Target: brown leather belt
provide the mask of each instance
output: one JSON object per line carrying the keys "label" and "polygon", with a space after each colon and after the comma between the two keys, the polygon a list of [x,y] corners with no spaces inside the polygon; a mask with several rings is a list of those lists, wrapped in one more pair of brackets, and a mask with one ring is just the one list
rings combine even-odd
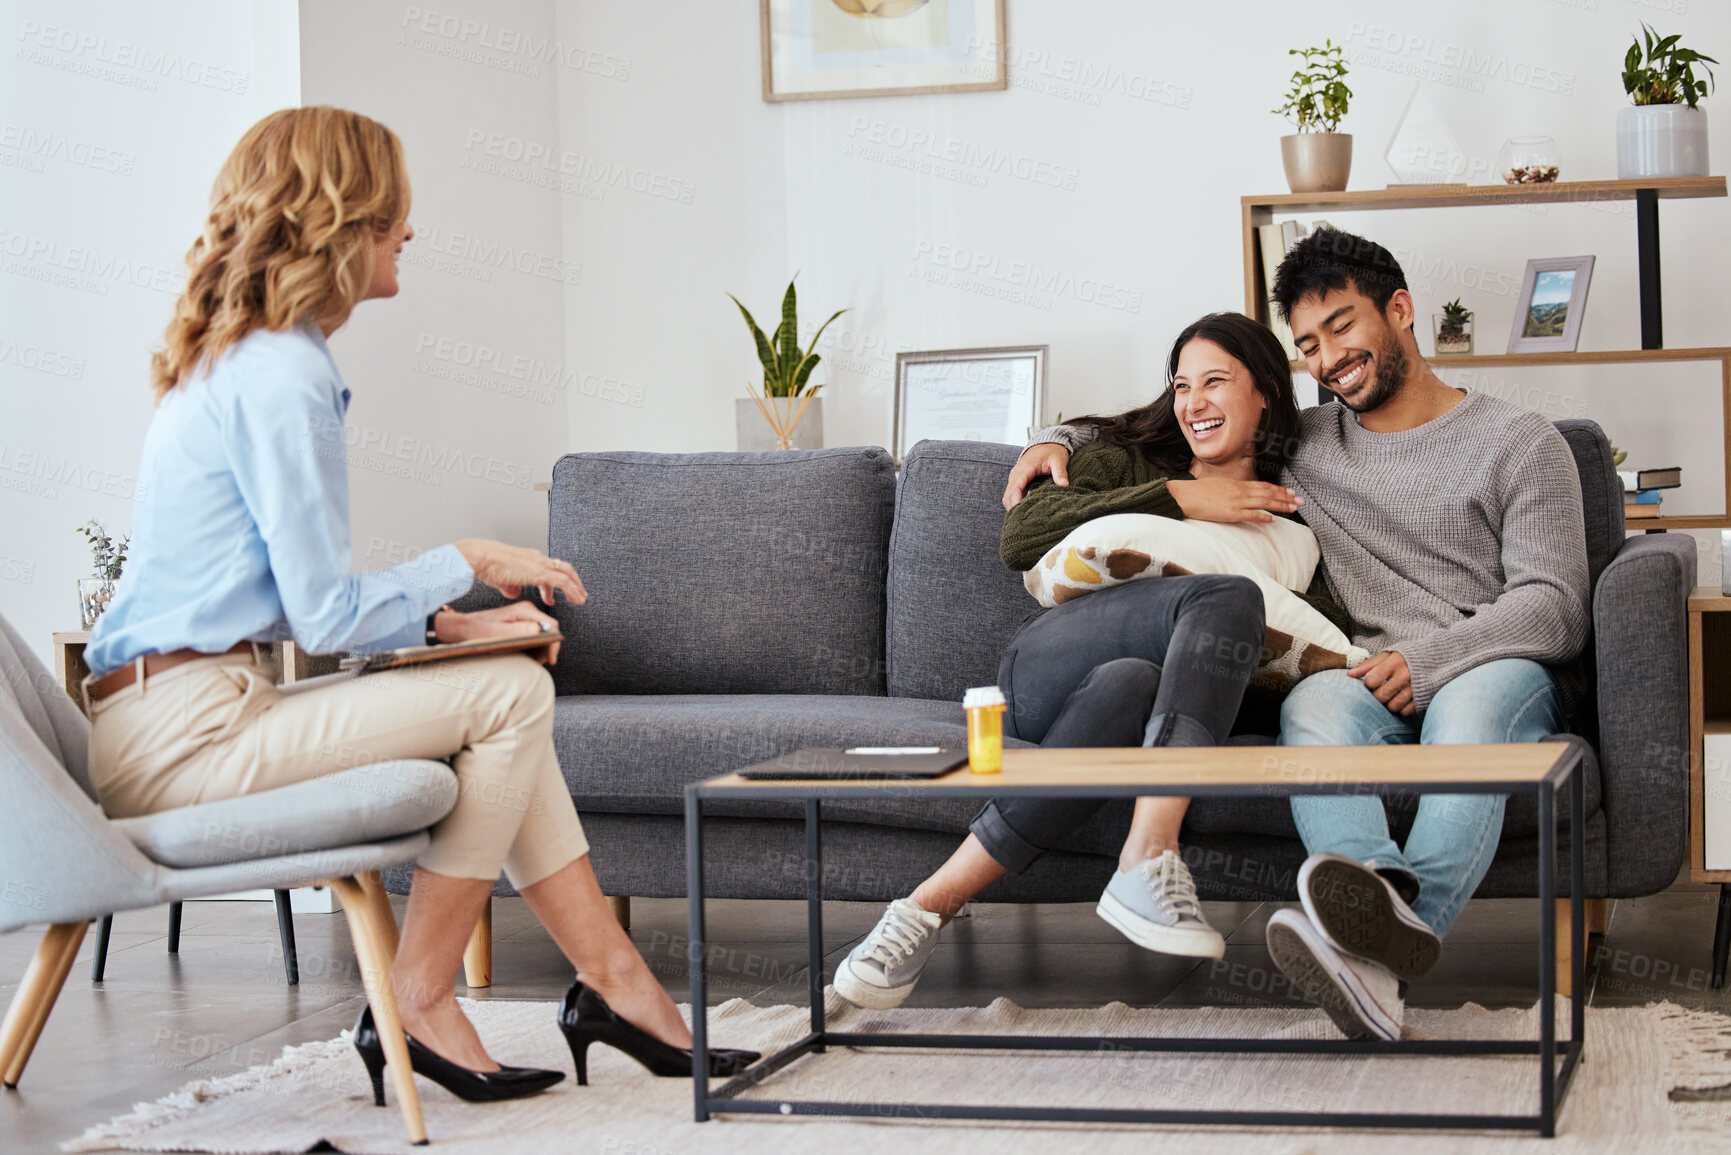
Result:
{"label": "brown leather belt", "polygon": [[[142,660],[145,676],[151,677],[177,666],[196,659],[229,655],[251,651],[253,643],[241,642],[221,654],[212,654],[190,649],[183,649],[164,654],[145,655]],[[86,693],[90,701],[101,700],[136,683],[139,663],[134,661],[86,684]]]}

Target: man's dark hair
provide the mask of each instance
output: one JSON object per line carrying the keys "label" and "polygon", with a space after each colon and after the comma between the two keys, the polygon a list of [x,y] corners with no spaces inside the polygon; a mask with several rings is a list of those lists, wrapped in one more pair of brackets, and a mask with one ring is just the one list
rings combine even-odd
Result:
{"label": "man's dark hair", "polygon": [[1384,312],[1395,290],[1408,288],[1404,273],[1389,250],[1365,238],[1331,228],[1320,228],[1297,243],[1288,253],[1277,268],[1271,294],[1280,320],[1289,321],[1294,304],[1304,297],[1352,287],[1370,299],[1379,312]]}

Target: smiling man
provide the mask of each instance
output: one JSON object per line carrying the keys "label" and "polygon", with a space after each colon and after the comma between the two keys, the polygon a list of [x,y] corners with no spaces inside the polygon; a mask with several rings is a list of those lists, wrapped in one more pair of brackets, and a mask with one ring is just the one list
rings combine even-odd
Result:
{"label": "smiling man", "polygon": [[[1374,655],[1354,670],[1321,672],[1300,682],[1282,706],[1282,745],[1465,744],[1536,741],[1563,730],[1586,685],[1578,659],[1587,638],[1589,580],[1578,474],[1567,446],[1553,425],[1534,410],[1446,385],[1425,364],[1416,345],[1414,304],[1399,264],[1384,247],[1352,234],[1322,228],[1298,244],[1278,267],[1272,296],[1314,378],[1341,401],[1305,410],[1283,480],[1302,498],[1302,518],[1318,536],[1332,593],[1353,620],[1353,641]],[[1281,910],[1270,920],[1266,938],[1274,962],[1351,1037],[1393,1039],[1401,1035],[1402,985],[1435,966],[1442,938],[1488,870],[1500,838],[1505,796],[1424,795],[1404,846],[1393,841],[1383,801],[1375,796],[1305,796],[1292,799],[1293,819],[1310,855],[1298,875],[1303,911]],[[1044,431],[1013,472],[1005,502],[1012,505],[1031,478],[1049,472],[1060,485],[1069,452],[1092,438],[1091,428],[1066,426]]]}

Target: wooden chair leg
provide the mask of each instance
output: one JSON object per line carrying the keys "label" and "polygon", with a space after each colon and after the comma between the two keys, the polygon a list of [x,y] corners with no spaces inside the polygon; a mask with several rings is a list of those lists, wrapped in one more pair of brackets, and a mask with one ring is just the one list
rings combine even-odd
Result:
{"label": "wooden chair leg", "polygon": [[0,1030],[0,1080],[7,1089],[15,1089],[68,975],[88,927],[87,920],[73,923],[53,924],[46,933],[15,994]]}
{"label": "wooden chair leg", "polygon": [[631,898],[627,896],[612,896],[607,899],[615,917],[623,929],[629,931],[631,924]]}
{"label": "wooden chair leg", "polygon": [[466,947],[463,961],[466,985],[472,989],[489,987],[491,983],[492,933],[492,900],[489,896]]}
{"label": "wooden chair leg", "polygon": [[332,880],[331,884],[342,899],[370,1005],[409,1138],[414,1145],[426,1145],[428,1140],[418,1093],[390,979],[390,966],[395,954],[396,932],[395,918],[375,874],[370,886],[362,879],[353,877]]}
{"label": "wooden chair leg", "polygon": [[[383,885],[381,872],[369,871],[355,877],[361,888],[374,903],[381,904],[384,911],[391,912],[389,896]],[[394,961],[400,942],[397,924],[393,912],[382,928],[389,951],[390,960]]]}

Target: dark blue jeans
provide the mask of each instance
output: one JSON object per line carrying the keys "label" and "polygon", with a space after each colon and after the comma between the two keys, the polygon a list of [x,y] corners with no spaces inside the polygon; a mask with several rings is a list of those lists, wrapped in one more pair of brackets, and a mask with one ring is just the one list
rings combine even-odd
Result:
{"label": "dark blue jeans", "polygon": [[[1194,575],[1137,580],[1068,602],[1029,621],[1016,633],[1000,664],[999,683],[1007,699],[1005,734],[1051,747],[1103,747],[1221,744],[1230,733],[1247,684],[1259,662],[1266,635],[1262,594],[1248,578],[1222,575]],[[1020,873],[1053,844],[1081,826],[1108,803],[1106,799],[1009,798],[990,801],[969,827],[991,856],[1011,873]]]}

